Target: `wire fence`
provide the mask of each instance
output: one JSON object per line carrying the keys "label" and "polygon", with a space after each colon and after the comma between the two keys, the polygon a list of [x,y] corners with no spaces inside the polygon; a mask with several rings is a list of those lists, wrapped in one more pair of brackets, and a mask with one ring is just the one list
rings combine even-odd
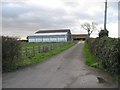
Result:
{"label": "wire fence", "polygon": [[64,42],[60,43],[56,43],[41,45],[37,46],[33,46],[22,48],[22,54],[21,52],[22,57],[26,57],[30,58],[38,54],[46,53],[56,49],[64,47],[65,45],[72,44],[72,42]]}

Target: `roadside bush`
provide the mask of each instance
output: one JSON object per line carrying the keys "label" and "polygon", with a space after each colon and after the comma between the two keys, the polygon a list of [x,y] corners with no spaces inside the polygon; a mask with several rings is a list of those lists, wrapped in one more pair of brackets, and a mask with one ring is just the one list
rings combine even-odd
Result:
{"label": "roadside bush", "polygon": [[15,64],[20,58],[20,42],[16,39],[18,38],[8,37],[2,36],[2,70],[3,72],[8,71],[15,68]]}
{"label": "roadside bush", "polygon": [[109,34],[108,30],[101,30],[99,34],[100,39],[102,37],[108,37],[108,32]]}
{"label": "roadside bush", "polygon": [[89,44],[89,48],[91,52],[95,57],[99,58],[100,61],[105,69],[113,74],[118,74],[120,70],[120,63],[118,62],[118,58],[120,55],[120,46],[119,48],[120,44],[120,39],[111,38],[107,37],[101,37],[103,38],[98,38],[91,40],[90,38],[88,44]]}

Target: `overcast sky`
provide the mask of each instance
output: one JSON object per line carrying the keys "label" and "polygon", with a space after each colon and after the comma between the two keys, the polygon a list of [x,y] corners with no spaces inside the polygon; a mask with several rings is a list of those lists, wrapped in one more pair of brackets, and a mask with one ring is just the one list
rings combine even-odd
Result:
{"label": "overcast sky", "polygon": [[[28,35],[34,34],[36,31],[44,29],[60,29],[67,28],[72,30],[70,31],[74,34],[87,33],[86,31],[80,28],[80,25],[84,23],[85,22],[94,22],[98,23],[98,29],[103,28],[104,16],[104,0],[96,0],[98,1],[92,0],[2,0],[2,16],[1,14],[2,20],[2,34],[5,35],[14,36],[18,36],[22,38],[26,37]],[[108,13],[107,28],[111,37],[118,37],[118,1],[120,0],[108,0]],[[93,37],[97,36],[98,31],[97,31],[92,34]]]}

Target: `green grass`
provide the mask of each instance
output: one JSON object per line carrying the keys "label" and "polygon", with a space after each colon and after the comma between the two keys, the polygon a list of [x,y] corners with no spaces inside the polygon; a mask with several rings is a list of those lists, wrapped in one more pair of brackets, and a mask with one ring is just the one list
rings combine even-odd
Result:
{"label": "green grass", "polygon": [[14,71],[18,69],[23,68],[27,66],[35,64],[40,63],[48,59],[57,54],[59,54],[59,53],[64,51],[68,49],[74,45],[76,44],[76,42],[72,42],[68,43],[70,42],[64,43],[65,42],[61,43],[22,43],[21,47],[22,45],[22,48],[29,47],[38,46],[39,45],[40,46],[52,44],[58,45],[63,44],[63,46],[52,50],[48,52],[44,53],[46,52],[42,53],[38,53],[33,56],[28,57],[24,56],[26,57],[22,56],[20,61],[18,62],[16,62],[16,63],[13,67],[8,70],[9,71]]}
{"label": "green grass", "polygon": [[85,63],[89,66],[101,69],[104,68],[102,66],[96,57],[95,58],[89,50],[88,44],[85,42],[83,49],[84,53],[84,55],[86,59]]}

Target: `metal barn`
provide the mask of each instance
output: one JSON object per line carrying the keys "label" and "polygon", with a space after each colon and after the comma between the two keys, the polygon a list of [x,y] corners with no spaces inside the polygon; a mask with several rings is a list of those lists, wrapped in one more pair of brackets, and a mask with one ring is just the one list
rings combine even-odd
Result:
{"label": "metal barn", "polygon": [[29,43],[30,42],[66,42],[72,40],[71,35],[70,29],[63,29],[61,30],[41,30],[36,32],[35,34],[31,35],[30,34],[27,38]]}

